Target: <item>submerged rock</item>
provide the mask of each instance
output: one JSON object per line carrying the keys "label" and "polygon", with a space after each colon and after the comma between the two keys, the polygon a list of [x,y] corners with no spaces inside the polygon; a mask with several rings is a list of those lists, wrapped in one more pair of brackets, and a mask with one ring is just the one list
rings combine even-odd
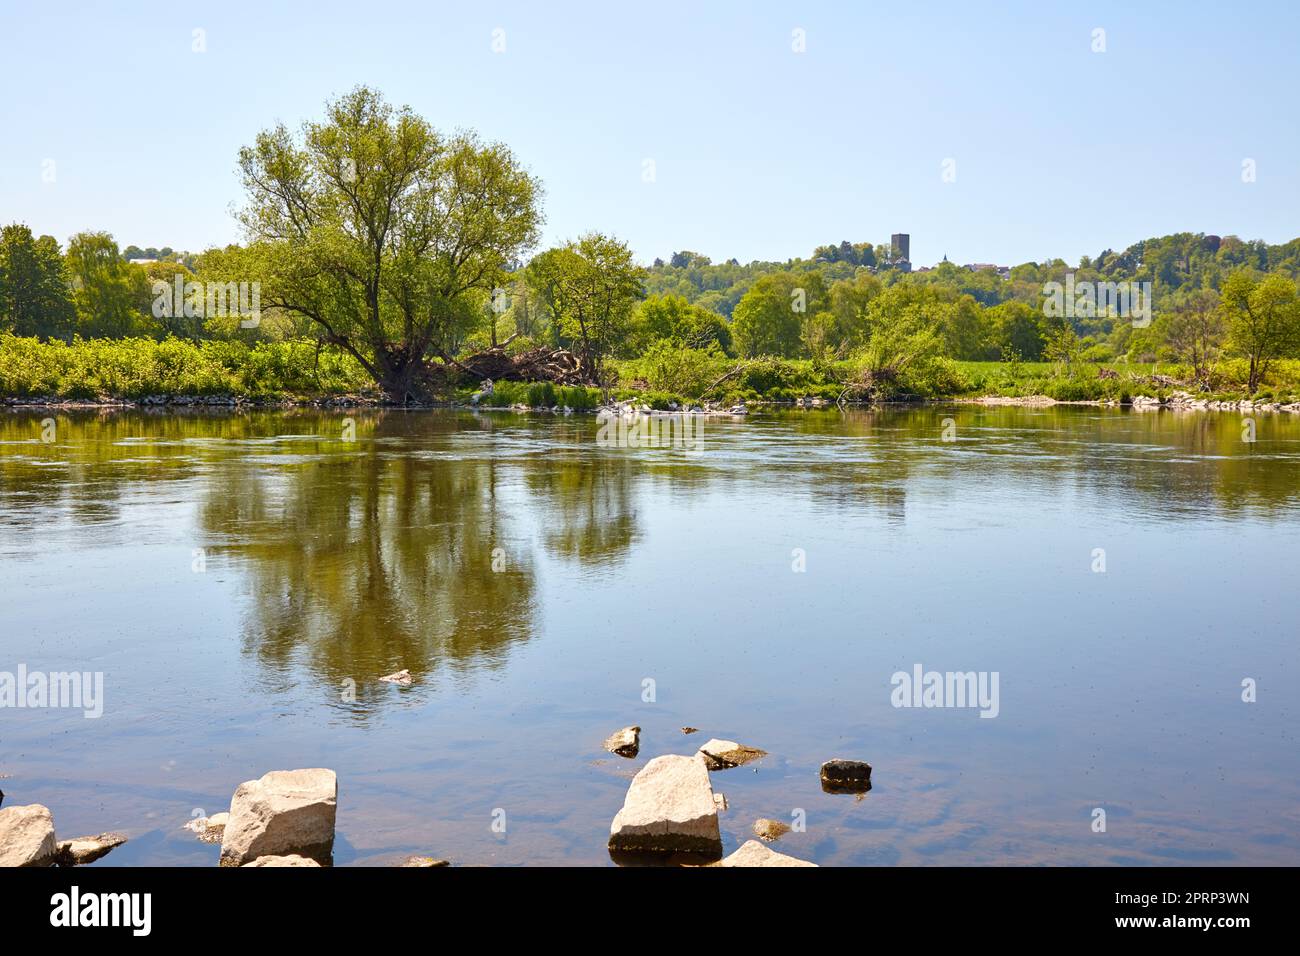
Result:
{"label": "submerged rock", "polygon": [[57,858],[58,850],[52,815],[47,807],[39,804],[30,804],[0,809],[0,867],[39,867],[52,865]]}
{"label": "submerged rock", "polygon": [[608,751],[627,758],[635,758],[639,752],[639,740],[640,726],[630,726],[617,731],[605,740],[603,746]]}
{"label": "submerged rock", "polygon": [[761,818],[753,823],[753,832],[764,841],[771,842],[776,840],[790,831],[791,827],[783,822],[768,818]]}
{"label": "submerged rock", "polygon": [[816,867],[817,864],[776,852],[756,840],[749,840],[738,849],[717,864],[723,867]]}
{"label": "submerged rock", "polygon": [[693,727],[686,726],[681,728],[681,732],[685,735],[690,735],[698,732],[700,729]]}
{"label": "submerged rock", "polygon": [[403,868],[423,868],[446,867],[450,867],[450,862],[447,860],[424,856],[410,856],[399,865]]}
{"label": "submerged rock", "polygon": [[58,865],[63,866],[85,865],[101,858],[117,847],[127,842],[127,836],[116,833],[106,833],[93,836],[85,836],[59,842],[58,847]]}
{"label": "submerged rock", "polygon": [[221,866],[239,866],[263,856],[292,855],[306,856],[326,865],[331,861],[336,816],[337,778],[332,770],[316,768],[285,771],[272,771],[257,780],[243,783],[236,789],[222,837]]}
{"label": "submerged rock", "polygon": [[397,684],[403,686],[408,686],[412,683],[412,678],[408,669],[404,669],[392,674],[381,677],[381,681]]}
{"label": "submerged rock", "polygon": [[250,862],[242,864],[242,867],[320,867],[320,863],[313,859],[291,854],[292,855],[267,855],[258,857]]}
{"label": "submerged rock", "polygon": [[217,843],[221,842],[225,827],[229,820],[230,814],[226,811],[209,816],[196,818],[188,822],[184,827],[195,833],[202,842],[209,843]]}
{"label": "submerged rock", "polygon": [[633,779],[626,796],[624,806],[613,819],[608,844],[611,851],[666,853],[684,852],[720,856],[721,844],[716,805],[706,766],[700,756],[665,755],[652,759]]}
{"label": "submerged rock", "polygon": [[871,789],[870,780],[872,769],[867,762],[835,758],[821,765],[820,775],[822,788],[827,793],[863,793]]}
{"label": "submerged rock", "polygon": [[708,769],[714,771],[733,768],[747,763],[766,755],[766,751],[742,745],[733,741],[715,739],[710,740],[700,747],[698,753],[704,760]]}

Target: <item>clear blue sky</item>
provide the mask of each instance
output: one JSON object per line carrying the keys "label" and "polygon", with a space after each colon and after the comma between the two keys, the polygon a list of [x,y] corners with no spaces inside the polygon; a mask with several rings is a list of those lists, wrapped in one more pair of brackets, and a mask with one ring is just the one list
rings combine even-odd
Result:
{"label": "clear blue sky", "polygon": [[[444,128],[469,127],[507,143],[545,184],[548,243],[594,228],[619,235],[646,261],[686,248],[720,259],[786,259],[838,240],[887,242],[891,231],[911,233],[913,261],[1016,263],[1059,255],[1071,261],[1155,235],[1192,230],[1282,242],[1300,235],[1300,124],[1298,120],[1300,5],[1293,2],[992,3],[706,2],[692,4],[371,2],[170,4],[0,2],[0,42],[7,84],[0,105],[0,215],[61,239],[81,229],[108,229],[121,243],[195,250],[240,239],[231,211],[242,199],[235,167],[237,149],[279,119],[293,126],[320,114],[325,99],[365,82]],[[206,53],[191,52],[194,29],[206,31]],[[806,30],[806,53],[791,51],[795,28]],[[1241,182],[1245,158],[1256,162],[1257,182]],[[1106,53],[1091,52],[1096,27],[1105,29]],[[955,159],[956,182],[942,182],[941,163]],[[504,30],[506,52],[493,53],[492,31]],[[645,159],[655,161],[655,182],[642,181]],[[43,162],[53,159],[55,182],[42,181]]]}

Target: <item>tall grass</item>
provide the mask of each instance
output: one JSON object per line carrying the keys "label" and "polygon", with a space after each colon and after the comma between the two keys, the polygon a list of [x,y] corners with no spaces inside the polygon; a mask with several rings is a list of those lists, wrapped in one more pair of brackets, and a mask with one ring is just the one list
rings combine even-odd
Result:
{"label": "tall grass", "polygon": [[493,383],[493,395],[480,402],[487,407],[506,407],[514,405],[525,405],[535,408],[567,407],[577,410],[595,409],[599,404],[600,394],[598,389],[579,386],[559,386],[548,382],[532,383],[499,380]]}
{"label": "tall grass", "polygon": [[290,341],[249,345],[231,341],[192,342],[174,338],[157,341],[147,338],[74,340],[70,343],[0,335],[0,395],[14,397],[105,398],[140,399],[151,395],[234,396],[260,399],[358,392],[372,388],[368,377],[352,358],[334,350],[320,349],[310,342]]}

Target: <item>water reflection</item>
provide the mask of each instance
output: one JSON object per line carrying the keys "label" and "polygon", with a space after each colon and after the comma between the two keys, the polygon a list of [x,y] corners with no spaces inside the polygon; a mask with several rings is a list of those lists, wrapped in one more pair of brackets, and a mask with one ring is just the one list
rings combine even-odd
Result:
{"label": "water reflection", "polygon": [[[706,423],[703,453],[597,447],[593,417],[357,410],[235,413],[11,411],[0,414],[0,646],[11,663],[107,671],[105,718],[33,711],[6,723],[11,799],[53,805],[69,831],[132,830],[119,862],[194,861],[193,845],[134,838],[161,823],[176,834],[192,809],[226,801],[237,782],[283,766],[331,765],[347,785],[341,832],[361,860],[431,851],[469,862],[609,862],[604,840],[638,762],[606,757],[599,743],[616,726],[643,726],[642,760],[693,748],[681,726],[763,746],[771,755],[756,775],[732,770],[721,783],[734,809],[721,821],[729,851],[749,837],[751,820],[803,806],[815,825],[782,838],[790,854],[824,863],[973,863],[1296,862],[1293,627],[1284,581],[1300,507],[1300,416],[1258,416],[1256,443],[1242,443],[1240,415],[958,406],[763,414]],[[889,674],[920,661],[931,667],[1001,671],[1007,698],[997,721],[962,712],[897,711],[889,703]],[[870,760],[880,778],[865,799],[822,792],[817,767],[834,755]],[[511,807],[511,835],[484,848],[486,811]],[[1103,802],[1117,823],[1104,841],[1089,830],[1089,811]],[[1268,690],[1253,707],[1238,699],[1244,675]],[[1095,545],[1110,550],[1111,572],[1098,576],[1088,567]],[[791,547],[807,549],[808,573],[790,574]],[[410,669],[411,687],[380,683],[379,676]],[[659,681],[654,704],[641,700],[644,677]],[[208,574],[191,574],[191,549],[201,549]],[[42,419],[55,418],[54,441],[42,442]]]}
{"label": "water reflection", "polygon": [[[355,441],[336,440],[288,463],[216,468],[207,482],[197,518],[204,540],[241,569],[249,597],[244,645],[271,672],[291,672],[300,665],[359,710],[369,709],[375,696],[389,697],[375,678],[405,667],[417,682],[437,670],[501,666],[511,645],[530,637],[535,609],[535,576],[530,552],[519,546],[518,507],[510,490],[512,466],[484,457],[452,461],[380,452],[391,439],[403,438],[413,446],[434,446],[451,431],[445,426],[417,431],[415,419],[399,413],[355,418]],[[316,423],[337,431],[338,422],[325,419]]]}
{"label": "water reflection", "polygon": [[[131,507],[190,502],[194,510],[191,540],[219,567],[234,568],[247,597],[243,645],[273,686],[301,671],[360,713],[392,697],[374,678],[405,666],[416,679],[502,666],[511,647],[530,638],[538,627],[538,559],[543,556],[589,569],[618,569],[639,543],[647,494],[683,501],[706,491],[771,500],[772,491],[811,499],[824,514],[874,512],[899,528],[908,522],[909,492],[959,482],[994,495],[1014,484],[1019,494],[1082,498],[1086,507],[1153,521],[1279,514],[1297,504],[1300,425],[1283,416],[1259,417],[1255,444],[1244,443],[1239,415],[1138,413],[1072,408],[1027,409],[962,406],[766,414],[743,422],[709,421],[703,454],[691,456],[668,449],[602,449],[594,447],[595,420],[462,413],[342,412],[185,413],[125,411],[23,411],[0,415],[0,525],[6,554],[34,547],[54,528],[95,528],[123,521]],[[355,702],[342,692],[355,681]]]}

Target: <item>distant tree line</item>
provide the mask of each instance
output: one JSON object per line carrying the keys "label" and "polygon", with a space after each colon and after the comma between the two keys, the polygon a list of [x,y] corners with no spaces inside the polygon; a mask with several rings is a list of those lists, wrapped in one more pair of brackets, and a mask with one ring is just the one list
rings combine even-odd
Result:
{"label": "distant tree line", "polygon": [[[1279,245],[1188,232],[1150,239],[1070,265],[1062,260],[1015,265],[1007,274],[943,262],[928,271],[903,271],[885,246],[845,241],[818,247],[807,259],[739,264],[683,250],[643,268],[621,240],[597,231],[538,252],[542,188],[507,148],[466,133],[444,134],[407,109],[397,109],[363,86],[328,104],[323,118],[294,133],[282,126],[263,131],[239,156],[247,202],[240,214],[245,242],[192,255],[165,247],[119,247],[107,232],[78,232],[66,246],[17,222],[0,230],[0,333],[70,341],[75,337],[263,341],[304,340],[348,354],[394,400],[421,395],[434,382],[458,375],[458,357],[493,346],[517,349],[545,345],[573,350],[598,385],[613,381],[613,362],[650,356],[657,362],[770,357],[826,363],[860,358],[880,376],[926,359],[1092,362],[1172,358],[1207,378],[1223,354],[1247,359],[1252,392],[1278,361],[1300,353],[1300,239]],[[1155,321],[1137,324],[1111,307],[1057,316],[1044,308],[1044,287],[1071,277],[1075,283],[1150,282]],[[197,309],[159,309],[159,288],[179,289],[255,281],[261,289],[261,321],[252,324]]]}

